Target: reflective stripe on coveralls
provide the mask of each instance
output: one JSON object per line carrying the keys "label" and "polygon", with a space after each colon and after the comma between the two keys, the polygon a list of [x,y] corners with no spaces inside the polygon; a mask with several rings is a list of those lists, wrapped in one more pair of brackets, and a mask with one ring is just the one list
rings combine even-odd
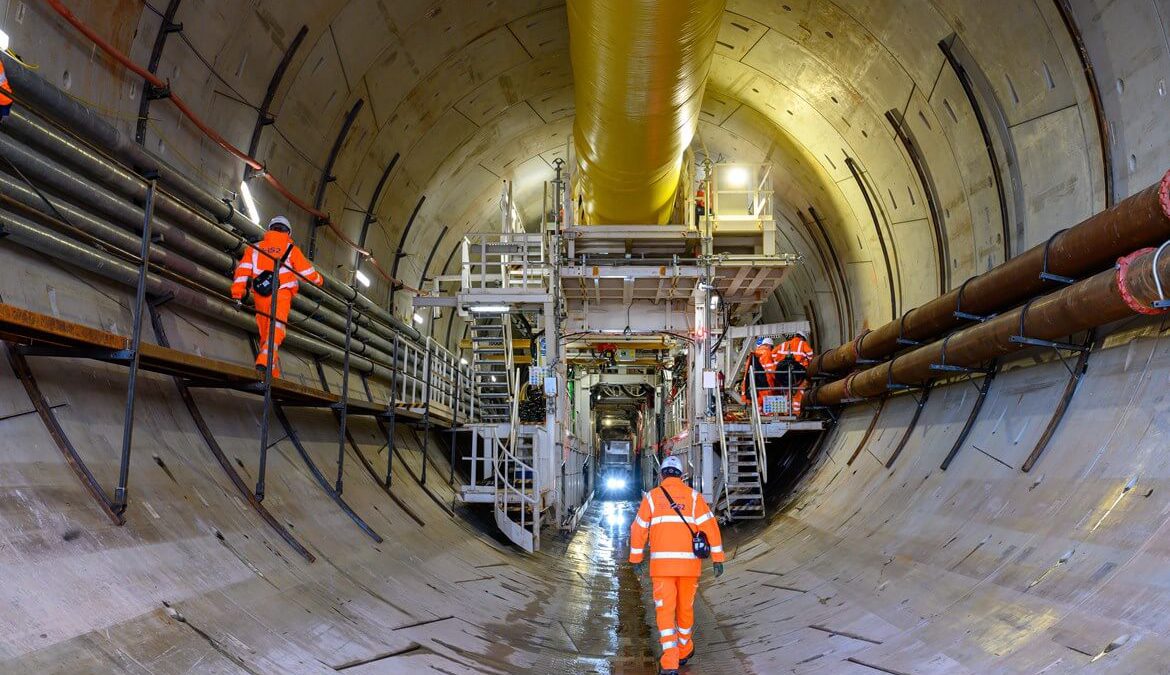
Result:
{"label": "reflective stripe on coveralls", "polygon": [[11,86],[6,76],[5,70],[2,62],[0,62],[0,107],[5,106],[10,106],[13,102],[12,94],[13,92]]}
{"label": "reflective stripe on coveralls", "polygon": [[[285,259],[278,273],[278,285],[270,298],[254,294],[260,348],[255,365],[271,367],[273,376],[279,377],[279,348],[286,335],[286,324],[293,300],[299,289],[299,277],[317,285],[323,284],[323,277],[292,242],[290,234],[270,229],[261,241],[245,252],[236,268],[231,291],[232,298],[243,299],[249,281],[265,271],[273,271],[281,257]],[[272,355],[268,354],[270,315],[274,316],[276,323]],[[273,296],[277,300],[273,309]]]}
{"label": "reflective stripe on coveralls", "polygon": [[682,518],[672,509],[662,489],[657,487],[645,494],[631,528],[630,563],[643,562],[647,543],[650,549],[649,558],[657,623],[663,652],[660,662],[662,670],[678,669],[680,658],[687,658],[694,650],[691,637],[694,623],[693,604],[701,571],[701,561],[694,556],[689,525],[707,535],[712,550],[711,561],[721,563],[726,561],[718,524],[702,496],[676,477],[666,477],[661,484],[680,507]]}

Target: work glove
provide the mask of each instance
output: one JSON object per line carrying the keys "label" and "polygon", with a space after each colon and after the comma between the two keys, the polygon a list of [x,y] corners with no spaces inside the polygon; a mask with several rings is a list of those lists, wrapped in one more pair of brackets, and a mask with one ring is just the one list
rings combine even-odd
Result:
{"label": "work glove", "polygon": [[719,578],[724,572],[724,563],[713,563],[714,577]]}
{"label": "work glove", "polygon": [[643,576],[647,573],[648,565],[649,564],[645,561],[634,564],[635,573],[639,576]]}
{"label": "work glove", "polygon": [[235,309],[240,310],[244,309],[243,308],[243,299],[241,298],[235,298],[234,301],[234,305]]}

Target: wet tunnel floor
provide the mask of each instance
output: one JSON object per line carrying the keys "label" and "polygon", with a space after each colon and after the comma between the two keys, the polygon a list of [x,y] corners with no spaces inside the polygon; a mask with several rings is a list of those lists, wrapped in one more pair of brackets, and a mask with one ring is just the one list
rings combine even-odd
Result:
{"label": "wet tunnel floor", "polygon": [[[637,507],[636,502],[595,502],[584,516],[576,533],[568,540],[546,544],[544,555],[557,559],[554,564],[576,577],[571,584],[570,599],[561,607],[572,612],[561,619],[580,655],[569,662],[548,664],[553,672],[629,675],[658,672],[658,641],[652,606],[650,578],[638,576],[628,561],[629,527]],[[713,619],[701,596],[696,602],[698,649],[702,652],[714,627],[702,621]],[[716,669],[705,670],[700,657],[680,671],[685,673],[726,672]],[[703,582],[710,583],[709,575]]]}

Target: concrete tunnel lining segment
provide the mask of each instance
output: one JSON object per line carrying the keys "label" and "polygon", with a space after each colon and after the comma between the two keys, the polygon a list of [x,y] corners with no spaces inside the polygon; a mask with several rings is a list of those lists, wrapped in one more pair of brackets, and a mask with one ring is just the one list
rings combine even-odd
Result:
{"label": "concrete tunnel lining segment", "polygon": [[[113,527],[70,471],[9,364],[0,368],[0,579],[0,670],[15,672],[127,671],[346,672],[651,672],[651,622],[622,559],[621,533],[589,519],[578,536],[531,557],[516,555],[464,508],[446,511],[454,496],[441,478],[418,486],[419,438],[400,429],[393,491],[426,525],[404,513],[367,469],[385,464],[384,435],[373,420],[352,419],[344,498],[387,541],[376,545],[325,497],[287,440],[274,447],[266,509],[317,561],[311,564],[288,545],[223,472],[169,376],[144,375],[132,476],[135,494],[127,525]],[[728,575],[702,586],[696,672],[1159,672],[1170,653],[1162,578],[1166,564],[1165,380],[1170,358],[1160,320],[1137,318],[1106,326],[1064,419],[1031,473],[1019,471],[1057,406],[1069,374],[1060,363],[1032,354],[1005,363],[984,397],[967,383],[937,387],[911,430],[916,403],[905,395],[847,409],[780,514],[765,526],[735,528]],[[940,275],[957,282],[1002,262],[1006,245],[1020,252],[1105,206],[1110,182],[1119,200],[1152,183],[1170,162],[1164,95],[1170,55],[1155,2],[1057,3],[866,2],[731,0],[723,19],[695,146],[714,155],[775,161],[783,236],[810,259],[763,309],[768,322],[815,314],[823,341],[887,320],[891,310],[877,234],[844,158],[853,156],[873,190],[879,226],[902,282],[895,302],[908,309],[934,298]],[[265,130],[258,150],[300,194],[311,194],[344,114],[363,99],[323,200],[350,238],[369,226],[369,246],[387,260],[403,241],[402,276],[415,286],[443,225],[454,238],[491,222],[500,178],[514,179],[524,219],[537,217],[540,182],[570,134],[573,108],[563,3],[548,1],[386,3],[360,0],[292,6],[264,0],[237,12],[179,3],[185,40],[168,39],[158,69],[215,126],[246,141],[256,114],[224,94],[258,100],[299,26],[309,29],[274,100],[275,129]],[[12,3],[0,16],[16,47],[51,82],[97,106],[124,133],[135,127],[139,89],[36,3]],[[115,476],[124,370],[105,364],[38,360],[30,368],[62,428],[104,486]],[[7,302],[119,334],[129,325],[127,288],[0,241],[0,287]],[[966,96],[936,43],[956,33],[988,81],[980,102],[1006,122],[992,143],[1018,152],[1020,184],[1005,186],[1015,208],[1002,215],[985,144]],[[219,189],[233,189],[243,168],[209,148],[160,101],[152,105],[146,145]],[[208,431],[246,482],[253,477],[257,401],[223,391],[194,391]],[[148,7],[73,1],[71,9],[125,51],[144,61],[160,20]],[[163,307],[162,318],[178,350],[237,361],[248,351],[244,332],[176,307]],[[883,117],[894,108],[912,129],[937,190],[950,257],[943,276],[915,169]],[[330,411],[289,414],[308,456],[324,467],[335,460],[337,428]],[[1069,11],[1101,87],[1098,108],[1060,10]],[[312,359],[290,353],[289,376],[307,386],[321,387]],[[404,318],[405,295],[376,282],[369,294]],[[364,212],[385,165],[401,153],[373,215]],[[346,248],[324,235],[320,259],[341,262]],[[402,229],[422,194],[429,195],[406,239]],[[432,468],[447,464],[438,440],[430,442]],[[273,192],[257,191],[269,209],[284,203]],[[1103,157],[1097,113],[1109,121]],[[824,230],[803,215],[813,206]]]}

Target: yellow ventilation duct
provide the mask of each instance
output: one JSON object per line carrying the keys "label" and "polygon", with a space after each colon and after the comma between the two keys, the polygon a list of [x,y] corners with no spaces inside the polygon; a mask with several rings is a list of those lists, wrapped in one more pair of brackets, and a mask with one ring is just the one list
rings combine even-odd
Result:
{"label": "yellow ventilation duct", "polygon": [[584,222],[592,224],[665,224],[669,220],[678,188],[681,162],[697,128],[704,87],[708,75],[725,0],[568,0],[571,59],[575,82],[576,119],[573,132],[577,156],[577,189],[583,200]]}

